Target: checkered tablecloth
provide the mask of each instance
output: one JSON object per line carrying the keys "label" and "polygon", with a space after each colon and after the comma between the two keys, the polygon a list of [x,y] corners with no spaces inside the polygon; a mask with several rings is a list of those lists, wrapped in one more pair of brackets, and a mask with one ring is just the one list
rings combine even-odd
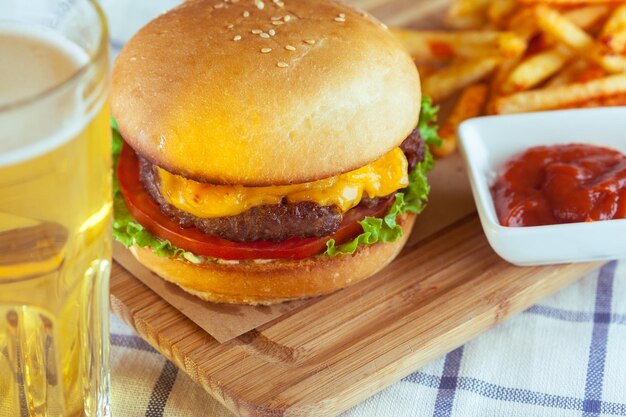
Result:
{"label": "checkered tablecloth", "polygon": [[[409,376],[344,414],[348,417],[507,416],[626,416],[626,262],[613,262],[550,298]],[[230,416],[229,412],[115,317],[111,317],[113,415],[119,417],[154,416],[188,417],[206,416],[215,417]],[[177,4],[180,0],[101,0],[110,20],[112,53],[116,53],[126,40],[146,22],[161,12]]]}

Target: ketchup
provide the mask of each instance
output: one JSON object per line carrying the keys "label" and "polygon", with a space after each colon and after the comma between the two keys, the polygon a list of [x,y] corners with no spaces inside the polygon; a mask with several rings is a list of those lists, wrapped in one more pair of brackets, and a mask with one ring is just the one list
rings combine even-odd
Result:
{"label": "ketchup", "polygon": [[563,145],[534,147],[506,163],[491,190],[499,220],[503,226],[520,227],[597,221],[626,218],[626,155],[612,149],[584,144]]}

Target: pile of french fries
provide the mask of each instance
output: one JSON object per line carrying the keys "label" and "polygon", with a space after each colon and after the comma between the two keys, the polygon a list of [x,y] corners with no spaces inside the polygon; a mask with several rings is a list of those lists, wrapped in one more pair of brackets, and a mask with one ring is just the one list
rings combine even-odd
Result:
{"label": "pile of french fries", "polygon": [[484,114],[506,114],[570,108],[626,105],[626,1],[608,0],[455,0],[449,8],[445,19],[450,31],[421,31],[394,29],[395,33],[412,55],[420,71],[423,82],[423,94],[429,96],[438,104],[451,99],[457,99],[450,114],[440,131],[444,146],[432,149],[438,157],[450,156],[457,148],[456,132],[458,125],[464,120]]}

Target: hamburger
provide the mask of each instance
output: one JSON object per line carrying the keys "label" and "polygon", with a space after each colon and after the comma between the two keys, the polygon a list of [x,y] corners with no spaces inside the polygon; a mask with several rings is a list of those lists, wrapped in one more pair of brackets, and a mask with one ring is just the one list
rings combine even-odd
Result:
{"label": "hamburger", "polygon": [[186,2],[149,23],[126,44],[113,66],[111,99],[116,167],[114,237],[132,251],[137,260],[166,280],[203,299],[220,303],[269,304],[326,294],[361,281],[390,263],[405,244],[417,215],[425,208],[429,189],[425,173],[433,166],[427,144],[436,140],[435,109],[421,95],[418,69],[387,28],[368,14],[333,0],[214,0]]}

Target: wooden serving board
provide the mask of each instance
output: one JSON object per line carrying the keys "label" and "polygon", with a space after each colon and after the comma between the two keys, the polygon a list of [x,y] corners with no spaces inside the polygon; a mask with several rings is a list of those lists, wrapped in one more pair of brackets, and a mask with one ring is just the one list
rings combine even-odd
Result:
{"label": "wooden serving board", "polygon": [[[431,178],[432,192],[430,205],[418,221],[415,231],[402,254],[385,270],[358,285],[328,296],[319,298],[261,327],[223,344],[219,343],[116,263],[111,278],[111,302],[113,311],[156,348],[238,416],[333,416],[353,406],[431,361],[443,355],[600,266],[592,264],[523,268],[513,266],[500,259],[489,246],[478,220],[460,157],[456,156],[440,162]],[[447,1],[419,0],[359,0],[360,4],[391,25],[434,27]]]}

